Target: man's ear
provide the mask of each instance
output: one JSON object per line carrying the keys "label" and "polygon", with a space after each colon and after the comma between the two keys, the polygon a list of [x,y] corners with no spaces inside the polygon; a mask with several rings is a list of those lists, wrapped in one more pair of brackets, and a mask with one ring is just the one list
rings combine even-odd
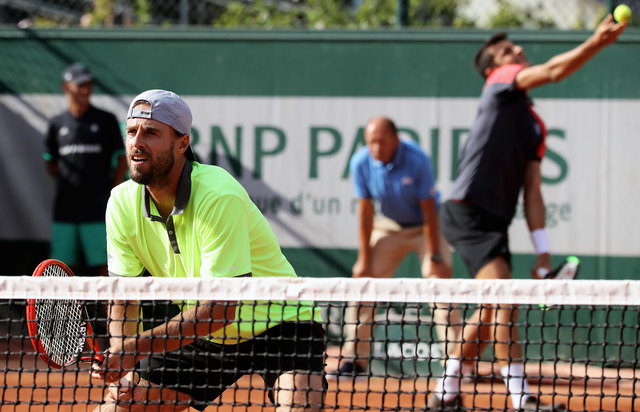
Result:
{"label": "man's ear", "polygon": [[179,147],[180,149],[183,153],[186,151],[190,144],[190,134],[184,134],[180,139],[180,143]]}

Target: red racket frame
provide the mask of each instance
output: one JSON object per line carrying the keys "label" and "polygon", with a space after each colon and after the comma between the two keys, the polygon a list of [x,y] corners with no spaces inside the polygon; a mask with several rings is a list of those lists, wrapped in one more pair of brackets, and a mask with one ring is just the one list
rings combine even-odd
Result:
{"label": "red racket frame", "polygon": [[[36,308],[35,310],[36,299],[28,299],[26,311],[27,325],[31,341],[40,358],[46,363],[52,367],[58,369],[80,362],[95,362],[102,363],[104,357],[100,350],[96,341],[93,337],[93,330],[90,322],[86,320],[86,327],[85,342],[93,353],[91,357],[80,353],[75,360],[64,365],[59,364],[50,359],[38,336],[38,327],[36,319]],[[38,277],[42,276],[46,269],[51,266],[57,266],[63,270],[69,277],[75,276],[67,265],[60,261],[55,259],[47,259],[38,265],[31,276]]]}

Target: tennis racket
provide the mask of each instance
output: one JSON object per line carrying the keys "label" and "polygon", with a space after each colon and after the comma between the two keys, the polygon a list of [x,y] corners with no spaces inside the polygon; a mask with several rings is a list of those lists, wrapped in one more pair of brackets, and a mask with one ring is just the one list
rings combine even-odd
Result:
{"label": "tennis racket", "polygon": [[[538,270],[538,276],[543,279],[572,280],[576,278],[580,269],[580,260],[575,256],[569,256],[564,262],[549,272]],[[539,306],[541,310],[546,311],[553,309],[556,305],[546,305],[540,304]]]}
{"label": "tennis racket", "polygon": [[571,280],[576,278],[579,272],[580,268],[580,263],[579,259],[575,256],[569,256],[564,262],[552,270],[548,272],[541,268],[538,271],[538,276],[542,279],[550,279],[567,280]]}
{"label": "tennis racket", "polygon": [[[80,362],[102,362],[104,358],[93,336],[93,331],[83,302],[71,299],[28,299],[26,311],[28,329],[32,343],[40,358],[50,366],[59,369]],[[43,277],[71,277],[74,273],[63,263],[54,259],[44,260],[35,270],[32,276]]]}

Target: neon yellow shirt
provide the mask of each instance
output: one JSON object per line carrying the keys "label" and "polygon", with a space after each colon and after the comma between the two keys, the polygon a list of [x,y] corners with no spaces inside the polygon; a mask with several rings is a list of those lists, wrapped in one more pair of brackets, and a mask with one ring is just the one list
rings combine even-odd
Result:
{"label": "neon yellow shirt", "polygon": [[[296,277],[295,271],[282,253],[278,243],[267,221],[252,201],[245,190],[230,174],[220,167],[187,162],[179,182],[174,209],[166,221],[161,218],[155,205],[144,186],[129,180],[113,189],[108,203],[106,217],[109,274],[113,276],[140,276],[145,268],[152,276],[167,277],[231,277],[249,274],[253,277]],[[235,321],[211,335],[211,340],[221,343],[233,343],[248,339],[283,321],[299,321],[321,320],[318,309],[312,307],[310,303],[276,301],[266,302],[244,301],[238,303]],[[184,311],[197,302],[178,302]]]}

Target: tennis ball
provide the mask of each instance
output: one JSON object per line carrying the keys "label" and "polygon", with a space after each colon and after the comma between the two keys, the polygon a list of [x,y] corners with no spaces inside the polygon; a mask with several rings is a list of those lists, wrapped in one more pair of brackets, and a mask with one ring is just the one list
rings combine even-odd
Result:
{"label": "tennis ball", "polygon": [[619,4],[615,9],[613,15],[614,19],[618,22],[622,22],[625,23],[630,21],[632,16],[632,12],[629,6],[628,6],[624,4]]}

